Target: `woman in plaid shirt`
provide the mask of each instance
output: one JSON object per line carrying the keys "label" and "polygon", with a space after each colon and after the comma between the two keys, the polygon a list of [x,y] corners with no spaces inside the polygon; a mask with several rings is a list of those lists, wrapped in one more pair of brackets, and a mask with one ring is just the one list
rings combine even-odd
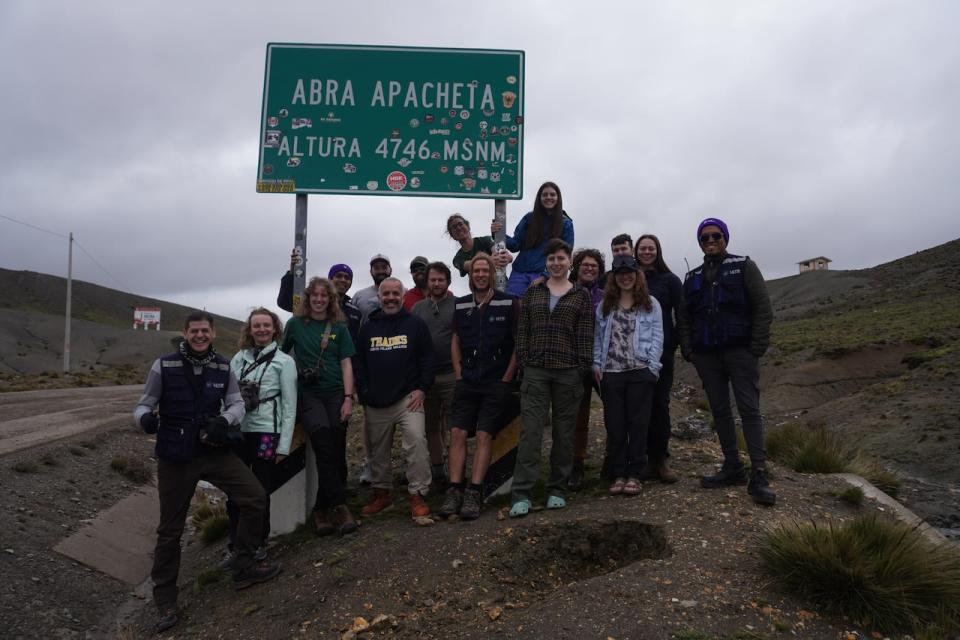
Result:
{"label": "woman in plaid shirt", "polygon": [[521,408],[522,424],[513,479],[511,518],[528,515],[531,505],[531,491],[539,476],[543,431],[552,407],[552,429],[551,470],[547,485],[548,498],[546,506],[549,510],[566,507],[565,490],[573,462],[573,435],[576,413],[583,390],[583,378],[592,374],[593,319],[591,298],[587,291],[568,279],[572,249],[564,240],[552,239],[544,250],[549,278],[544,282],[530,287],[523,296],[516,347],[519,362],[523,368],[523,380],[521,386]]}

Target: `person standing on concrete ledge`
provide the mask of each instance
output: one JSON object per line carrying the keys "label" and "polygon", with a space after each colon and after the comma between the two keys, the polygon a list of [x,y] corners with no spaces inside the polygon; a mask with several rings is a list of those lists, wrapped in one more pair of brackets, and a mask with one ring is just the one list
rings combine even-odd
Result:
{"label": "person standing on concrete ledge", "polygon": [[[678,308],[678,334],[682,356],[694,364],[707,396],[724,456],[723,464],[718,472],[701,478],[703,488],[718,488],[747,484],[748,492],[757,504],[775,505],[775,493],[770,487],[765,468],[765,451],[763,441],[763,425],[759,401],[759,359],[768,349],[772,310],[762,273],[749,257],[728,254],[726,250],[730,237],[727,225],[718,218],[707,218],[698,225],[697,237],[704,254],[704,264],[686,274],[682,290],[682,300]],[[732,386],[751,463],[749,482],[739,455],[735,424],[731,409],[729,390]]]}
{"label": "person standing on concrete ledge", "polygon": [[402,307],[403,287],[401,281],[392,277],[381,281],[378,308],[361,328],[360,343],[356,360],[358,389],[361,402],[365,408],[373,491],[373,497],[363,508],[362,513],[370,517],[391,506],[393,502],[393,479],[391,467],[391,452],[395,428],[400,427],[407,466],[408,491],[412,518],[419,524],[431,524],[429,508],[424,500],[431,484],[431,471],[425,429],[424,406],[425,395],[433,383],[434,360],[433,343],[428,327],[419,317],[412,315]]}
{"label": "person standing on concrete ledge", "polygon": [[254,554],[262,536],[263,517],[266,501],[264,490],[250,469],[231,451],[230,444],[240,436],[239,424],[245,414],[243,398],[228,361],[217,354],[212,345],[215,334],[213,317],[207,312],[197,311],[187,315],[178,352],[156,359],[149,372],[144,391],[134,411],[135,421],[147,434],[157,434],[155,453],[158,460],[157,478],[160,503],[160,517],[152,573],[154,598],[159,617],[155,629],[159,632],[173,627],[178,621],[177,588],[181,551],[180,542],[191,500],[198,482],[204,479],[224,491],[237,510],[238,518],[235,560],[232,565],[234,587],[239,590],[274,578],[282,570],[277,563],[255,563]]}

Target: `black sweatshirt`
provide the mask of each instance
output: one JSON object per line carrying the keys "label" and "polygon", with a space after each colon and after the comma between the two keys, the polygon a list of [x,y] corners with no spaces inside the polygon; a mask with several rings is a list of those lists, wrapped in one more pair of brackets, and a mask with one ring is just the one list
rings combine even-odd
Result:
{"label": "black sweatshirt", "polygon": [[374,408],[384,408],[394,404],[411,392],[418,389],[426,392],[433,383],[434,356],[432,339],[427,326],[421,319],[402,309],[397,314],[387,315],[382,309],[371,313],[368,320],[361,328],[357,347],[358,353],[355,361],[357,385],[361,403]]}

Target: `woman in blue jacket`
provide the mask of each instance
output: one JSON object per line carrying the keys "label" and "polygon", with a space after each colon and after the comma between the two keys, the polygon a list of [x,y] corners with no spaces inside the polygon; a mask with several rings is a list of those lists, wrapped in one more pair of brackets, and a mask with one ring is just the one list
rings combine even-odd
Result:
{"label": "woman in blue jacket", "polygon": [[648,293],[645,279],[635,258],[629,255],[614,256],[611,278],[607,280],[603,299],[596,312],[594,347],[594,374],[601,388],[611,473],[615,479],[608,490],[610,494],[638,495],[641,490],[641,474],[646,462],[646,443],[652,397],[661,366],[660,360],[663,347],[663,329],[660,306]]}
{"label": "woman in blue jacket", "polygon": [[[289,454],[297,410],[297,369],[293,359],[278,349],[278,343],[282,336],[279,317],[270,310],[261,307],[252,310],[242,329],[239,344],[240,349],[231,360],[230,366],[239,383],[245,406],[246,412],[241,424],[243,443],[237,451],[243,461],[249,466],[267,493],[267,504],[264,512],[261,545],[257,552],[258,561],[265,558],[265,544],[270,532],[270,494],[274,466]],[[239,514],[228,499],[229,539],[228,551],[221,564],[225,568],[232,564]]]}
{"label": "woman in blue jacket", "polygon": [[[520,298],[533,281],[541,277],[545,277],[546,258],[544,251],[550,239],[561,238],[569,247],[574,247],[574,228],[572,220],[563,209],[561,192],[556,184],[548,181],[542,184],[537,193],[533,210],[525,215],[518,224],[513,235],[505,236],[505,247],[512,252],[520,251],[513,264],[513,268],[505,292]],[[491,225],[491,234],[495,235],[503,226],[494,221]]]}

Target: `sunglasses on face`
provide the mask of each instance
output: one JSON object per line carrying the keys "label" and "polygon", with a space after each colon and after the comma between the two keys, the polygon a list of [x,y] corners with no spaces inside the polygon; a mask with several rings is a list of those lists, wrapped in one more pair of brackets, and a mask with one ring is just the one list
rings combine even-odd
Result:
{"label": "sunglasses on face", "polygon": [[723,238],[723,234],[718,232],[711,233],[706,233],[699,236],[700,243],[705,243],[711,241],[718,241]]}

